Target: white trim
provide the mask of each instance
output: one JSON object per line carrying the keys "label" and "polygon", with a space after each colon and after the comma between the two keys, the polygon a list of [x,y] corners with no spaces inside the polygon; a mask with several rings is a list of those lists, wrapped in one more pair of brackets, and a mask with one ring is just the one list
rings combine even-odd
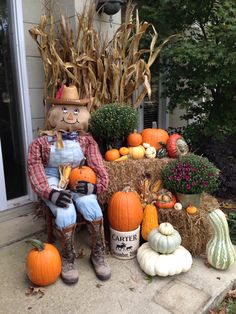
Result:
{"label": "white trim", "polygon": [[30,201],[28,196],[29,195],[13,199],[8,201],[7,204],[7,208],[10,209],[25,205],[33,202],[31,200]]}
{"label": "white trim", "polygon": [[[25,40],[24,35],[23,13],[22,10],[22,0],[10,0],[10,8],[12,23],[13,36],[14,48],[14,55],[16,66],[17,84],[19,99],[20,110],[22,130],[24,151],[24,155],[27,156],[28,145],[33,139],[32,128],[31,111],[30,106],[28,80],[26,60]],[[29,195],[25,197],[35,200],[34,199],[33,193],[27,179],[27,190],[29,191]],[[16,201],[15,200],[11,200],[11,203]]]}
{"label": "white trim", "polygon": [[1,137],[0,139],[0,211],[7,209],[7,201],[6,194],[5,181],[3,165],[2,152],[1,141]]}

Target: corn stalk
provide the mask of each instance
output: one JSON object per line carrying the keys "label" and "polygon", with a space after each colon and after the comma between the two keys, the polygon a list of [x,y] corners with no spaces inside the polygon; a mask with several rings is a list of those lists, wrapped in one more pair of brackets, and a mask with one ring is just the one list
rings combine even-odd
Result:
{"label": "corn stalk", "polygon": [[[150,83],[151,79],[150,68],[165,44],[171,40],[173,36],[168,37],[161,45],[156,46],[158,36],[154,26],[146,22],[139,22],[138,12],[133,4],[129,3],[127,6],[126,14],[124,23],[119,27],[110,41],[102,38],[101,33],[94,28],[93,23],[97,13],[94,5],[86,6],[81,14],[77,13],[77,24],[75,32],[71,27],[68,19],[62,14],[58,23],[56,22],[50,9],[47,15],[42,15],[39,24],[28,31],[36,43],[40,52],[42,59],[45,77],[45,96],[55,97],[56,92],[60,85],[64,83],[77,85],[80,98],[94,97],[94,101],[90,109],[93,110],[107,103],[113,103],[111,102],[132,104],[135,109],[138,107],[146,95],[151,96],[151,88]],[[147,32],[151,33],[152,39],[150,47],[143,49],[140,48],[140,41]],[[132,96],[136,92],[136,101],[132,103]],[[148,55],[147,61],[143,58],[144,54]],[[142,86],[141,93],[139,87]]]}

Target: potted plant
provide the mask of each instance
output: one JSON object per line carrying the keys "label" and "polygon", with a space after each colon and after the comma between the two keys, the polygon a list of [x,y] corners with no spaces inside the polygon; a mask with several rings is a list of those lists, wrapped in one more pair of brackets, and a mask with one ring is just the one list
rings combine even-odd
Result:
{"label": "potted plant", "polygon": [[110,147],[115,148],[119,148],[123,145],[126,140],[128,135],[136,129],[138,124],[138,115],[137,111],[127,104],[112,103],[110,104],[104,105],[91,114],[90,128],[89,126],[90,131],[99,144],[103,146],[106,151]]}
{"label": "potted plant", "polygon": [[178,200],[185,208],[189,205],[194,205],[199,208],[200,203],[200,199],[202,192],[212,193],[218,188],[219,184],[219,170],[207,158],[191,153],[188,154],[180,157],[169,162],[165,167],[162,172],[162,178],[164,187],[176,195]]}

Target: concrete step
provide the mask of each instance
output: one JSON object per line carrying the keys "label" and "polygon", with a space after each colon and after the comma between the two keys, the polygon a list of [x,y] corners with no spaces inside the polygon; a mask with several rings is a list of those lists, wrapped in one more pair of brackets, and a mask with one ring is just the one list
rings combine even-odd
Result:
{"label": "concrete step", "polygon": [[0,235],[1,233],[0,242],[0,248],[11,244],[18,241],[25,239],[45,230],[45,223],[44,219],[36,216],[35,206],[32,202],[32,204],[25,206],[24,208],[6,211],[0,213]]}

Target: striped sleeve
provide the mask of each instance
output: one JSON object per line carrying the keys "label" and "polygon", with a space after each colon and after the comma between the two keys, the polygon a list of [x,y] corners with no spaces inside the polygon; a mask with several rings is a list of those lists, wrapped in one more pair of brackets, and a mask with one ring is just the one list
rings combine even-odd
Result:
{"label": "striped sleeve", "polygon": [[32,188],[37,195],[42,198],[49,199],[49,195],[52,189],[49,186],[46,177],[44,169],[44,163],[46,159],[47,159],[49,155],[50,149],[48,145],[47,137],[42,137],[37,139],[36,139],[30,144],[28,153],[27,166],[28,174],[29,178]]}

